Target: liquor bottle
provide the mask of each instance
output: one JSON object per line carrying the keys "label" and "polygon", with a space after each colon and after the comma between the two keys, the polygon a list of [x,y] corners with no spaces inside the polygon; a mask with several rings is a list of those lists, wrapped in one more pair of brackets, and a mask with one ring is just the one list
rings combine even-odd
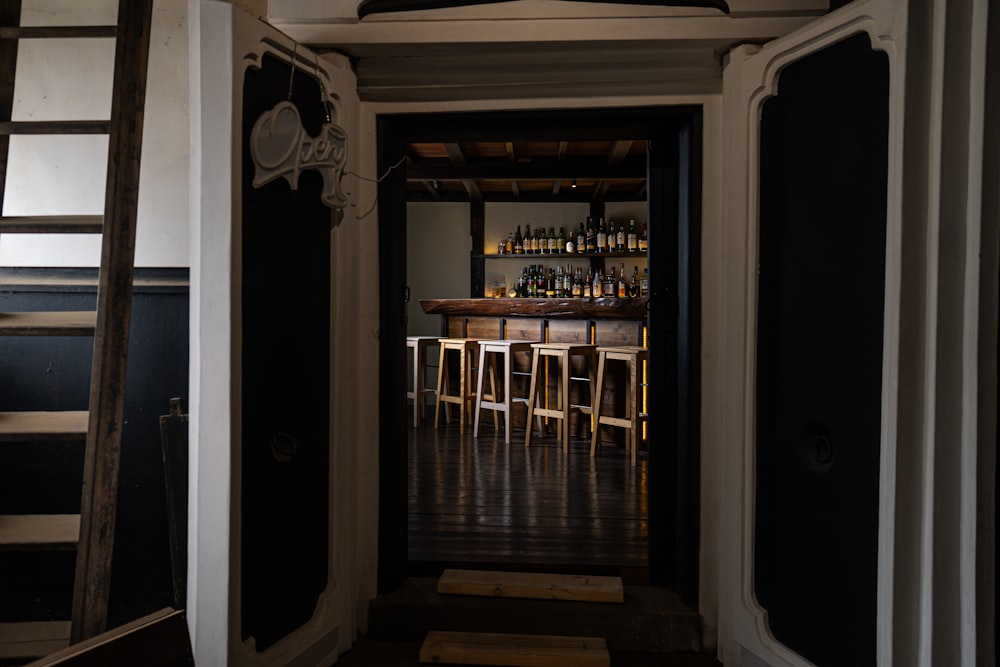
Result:
{"label": "liquor bottle", "polygon": [[572,269],[571,265],[567,265],[565,270],[563,284],[563,296],[568,298],[572,296],[572,292],[574,281],[573,269]]}
{"label": "liquor bottle", "polygon": [[557,237],[557,253],[572,252],[572,241],[567,242],[565,232],[563,227],[560,227],[558,236]]}
{"label": "liquor bottle", "polygon": [[545,298],[555,298],[555,278],[556,278],[554,269],[550,269],[548,277],[546,281],[546,285]]}
{"label": "liquor bottle", "polygon": [[626,235],[624,223],[623,221],[619,221],[616,237],[616,251],[620,253],[624,253],[626,249]]}
{"label": "liquor bottle", "polygon": [[604,219],[600,217],[596,239],[596,253],[605,253],[607,249],[607,228]]}
{"label": "liquor bottle", "polygon": [[523,246],[524,254],[530,254],[533,252],[532,247],[532,234],[531,230],[530,225],[526,225],[524,237],[523,242]]}
{"label": "liquor bottle", "polygon": [[578,266],[574,273],[571,291],[571,296],[574,298],[581,298],[583,295],[583,287],[581,275],[581,270]]}
{"label": "liquor bottle", "polygon": [[641,234],[638,240],[638,249],[640,252],[644,252],[648,251],[648,247],[647,230],[645,223],[642,227]]}
{"label": "liquor bottle", "polygon": [[640,281],[641,293],[642,296],[648,296],[649,291],[648,268],[645,268],[643,275]]}
{"label": "liquor bottle", "polygon": [[631,218],[629,229],[627,236],[627,252],[636,252],[638,248],[638,238],[636,232],[635,220]]}
{"label": "liquor bottle", "polygon": [[584,223],[581,221],[578,233],[576,239],[576,252],[581,253],[586,252],[586,232],[584,227]]}
{"label": "liquor bottle", "polygon": [[585,251],[588,253],[592,253],[596,252],[596,230],[593,219],[592,217],[587,217],[587,227],[585,245]]}
{"label": "liquor bottle", "polygon": [[628,296],[631,298],[638,298],[641,294],[641,289],[638,277],[638,266],[634,266],[634,268],[628,288]]}
{"label": "liquor bottle", "polygon": [[550,227],[549,235],[546,240],[547,253],[551,254],[555,254],[556,250],[556,239],[554,227]]}
{"label": "liquor bottle", "polygon": [[497,253],[501,255],[505,254],[506,248],[506,244],[505,239],[501,238],[498,242],[498,246]]}
{"label": "liquor bottle", "polygon": [[624,263],[621,263],[620,268],[617,285],[617,289],[616,294],[618,298],[626,298],[627,294],[627,288],[625,274]]}
{"label": "liquor bottle", "polygon": [[512,234],[508,233],[505,243],[505,254],[513,254],[514,246],[514,240]]}
{"label": "liquor bottle", "polygon": [[604,278],[602,289],[602,295],[605,297],[614,297],[616,292],[615,267],[612,266],[609,273]]}
{"label": "liquor bottle", "polygon": [[603,293],[603,277],[599,268],[593,275],[591,292],[594,298],[602,297]]}
{"label": "liquor bottle", "polygon": [[589,268],[586,277],[581,286],[581,294],[583,298],[591,298],[593,293],[592,290],[592,281],[593,283],[592,272]]}
{"label": "liquor bottle", "polygon": [[514,239],[514,254],[523,254],[523,239],[520,226],[518,224]]}

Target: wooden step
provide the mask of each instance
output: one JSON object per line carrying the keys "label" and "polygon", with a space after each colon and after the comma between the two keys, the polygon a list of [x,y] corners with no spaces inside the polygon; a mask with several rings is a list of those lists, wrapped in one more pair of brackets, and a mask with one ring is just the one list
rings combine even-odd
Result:
{"label": "wooden step", "polygon": [[34,412],[0,412],[0,442],[23,442],[82,441],[86,439],[89,417],[88,411],[69,411],[51,412],[38,411]]}
{"label": "wooden step", "polygon": [[79,541],[80,521],[80,514],[45,514],[41,515],[0,515],[0,550],[10,551],[35,549],[58,550],[74,549]]}
{"label": "wooden step", "polygon": [[438,581],[438,593],[443,594],[582,601],[624,603],[623,585],[620,577],[552,574],[544,573],[510,572],[456,569],[446,569]]}
{"label": "wooden step", "polygon": [[110,133],[110,121],[106,120],[49,120],[45,121],[6,121],[0,122],[0,135],[28,135],[101,134],[105,135]]}
{"label": "wooden step", "polygon": [[43,657],[68,646],[70,637],[70,621],[49,621],[47,622],[28,622],[0,623],[0,659],[6,660],[13,659],[29,659]]}
{"label": "wooden step", "polygon": [[427,634],[420,650],[420,661],[444,664],[488,665],[517,667],[525,666],[606,667],[610,666],[610,656],[604,638],[517,634],[432,631]]}
{"label": "wooden step", "polygon": [[56,312],[12,312],[0,313],[0,336],[94,336],[96,321],[96,311],[58,311]]}
{"label": "wooden step", "polygon": [[103,215],[51,215],[49,216],[6,216],[0,217],[0,233],[43,233],[47,234],[58,233],[100,234],[103,230]]}

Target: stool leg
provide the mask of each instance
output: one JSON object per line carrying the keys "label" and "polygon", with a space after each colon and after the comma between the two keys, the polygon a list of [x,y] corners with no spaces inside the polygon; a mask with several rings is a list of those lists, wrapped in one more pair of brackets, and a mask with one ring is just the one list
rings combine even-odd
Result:
{"label": "stool leg", "polygon": [[595,397],[592,399],[594,424],[591,440],[590,456],[595,457],[600,443],[600,420],[601,406],[603,402],[603,387],[605,372],[606,356],[605,352],[601,351],[598,358],[598,362],[596,386],[594,393]]}
{"label": "stool leg", "polygon": [[[498,397],[498,388],[496,378],[496,352],[490,356],[489,363],[489,372],[491,392],[490,401],[495,403],[499,402]],[[500,428],[499,419],[496,407],[492,411],[495,433],[498,433]]]}
{"label": "stool leg", "polygon": [[459,381],[460,382],[459,391],[460,400],[459,402],[460,434],[464,434],[464,429],[469,416],[467,406],[467,399],[469,395],[469,389],[471,382],[471,365],[468,360],[471,353],[467,350],[463,350],[460,356]]}
{"label": "stool leg", "polygon": [[561,364],[560,373],[561,371],[560,389],[561,393],[560,402],[562,413],[562,436],[564,453],[569,453],[570,418],[570,377],[571,365],[569,355],[563,355],[560,360]]}
{"label": "stool leg", "polygon": [[[504,393],[504,421],[505,443],[510,445],[511,437],[511,422],[513,373],[512,370],[512,352],[508,349],[504,354],[504,375],[503,373]],[[530,430],[530,422],[527,422],[527,426]]]}
{"label": "stool leg", "polygon": [[442,344],[439,351],[439,356],[438,377],[436,393],[435,422],[435,428],[438,428],[441,408],[441,397],[445,389],[446,383],[446,347]]}
{"label": "stool leg", "polygon": [[481,405],[483,393],[483,387],[486,351],[486,347],[482,346],[480,349],[478,376],[477,385],[477,389],[475,402],[474,431],[473,436],[478,438],[479,430]]}
{"label": "stool leg", "polygon": [[[530,386],[528,396],[528,411],[526,419],[525,447],[529,446],[532,432],[531,426],[531,422],[534,415],[534,409],[538,401],[537,391],[538,387],[537,382],[538,376],[539,356],[539,351],[534,348],[532,358],[531,375]],[[539,427],[541,430],[541,419],[539,416]]]}
{"label": "stool leg", "polygon": [[414,427],[418,426],[423,415],[424,399],[422,391],[424,384],[424,380],[421,371],[424,367],[426,356],[426,348],[422,347],[419,342],[414,350],[413,386],[414,384],[414,408],[413,423]]}

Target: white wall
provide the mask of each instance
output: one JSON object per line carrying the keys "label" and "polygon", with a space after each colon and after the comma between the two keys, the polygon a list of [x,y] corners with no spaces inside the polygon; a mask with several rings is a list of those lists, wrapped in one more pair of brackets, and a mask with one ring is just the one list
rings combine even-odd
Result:
{"label": "white wall", "polygon": [[[188,267],[188,168],[189,148],[187,0],[155,0],[153,12],[141,167],[135,266]],[[108,137],[104,135],[17,136],[11,136],[6,193],[3,204],[3,215],[103,214]],[[13,120],[55,120],[106,119],[110,117],[115,41],[108,39],[55,39],[19,41]],[[100,238],[96,235],[8,235],[0,237],[0,266],[98,266],[100,256]],[[118,0],[23,0],[22,25],[106,25],[115,23]]]}
{"label": "white wall", "polygon": [[410,290],[410,301],[407,312],[409,317],[407,330],[409,335],[438,335],[440,331],[440,316],[425,314],[419,304],[419,300],[429,298],[469,298],[471,240],[469,223],[470,209],[467,203],[407,203],[407,280]]}

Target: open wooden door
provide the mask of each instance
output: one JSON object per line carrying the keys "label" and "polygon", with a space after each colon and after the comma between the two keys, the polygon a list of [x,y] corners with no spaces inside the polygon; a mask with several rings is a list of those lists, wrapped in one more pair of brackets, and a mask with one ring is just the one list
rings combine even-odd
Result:
{"label": "open wooden door", "polygon": [[882,664],[879,602],[892,587],[882,562],[891,533],[894,456],[889,435],[894,418],[897,335],[894,313],[900,227],[898,162],[903,108],[899,36],[905,25],[905,3],[859,1],[765,47],[739,47],[730,54],[724,77],[726,144],[726,281],[729,342],[725,345],[727,439],[736,455],[727,460],[723,487],[734,491],[725,506],[724,551],[721,570],[720,654],[726,665]]}
{"label": "open wooden door", "polygon": [[197,22],[200,88],[192,91],[199,156],[192,256],[192,371],[191,522],[188,601],[194,651],[198,664],[299,665],[331,664],[356,638],[366,600],[375,593],[375,450],[359,432],[377,433],[377,338],[359,333],[377,316],[377,281],[357,281],[375,259],[375,224],[367,232],[361,215],[375,196],[363,181],[345,178],[345,172],[364,173],[363,124],[354,75],[346,58],[313,53],[265,23],[226,3],[202,2],[190,19]]}

